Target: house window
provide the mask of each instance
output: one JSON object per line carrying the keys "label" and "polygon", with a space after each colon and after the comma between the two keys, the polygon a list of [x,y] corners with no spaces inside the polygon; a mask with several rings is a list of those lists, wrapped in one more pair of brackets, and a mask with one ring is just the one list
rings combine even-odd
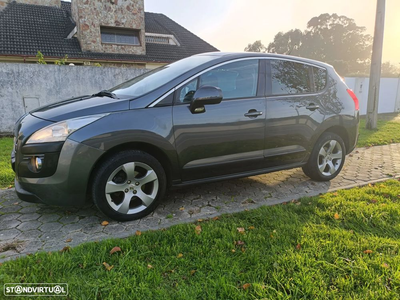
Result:
{"label": "house window", "polygon": [[170,45],[175,45],[179,46],[179,44],[177,40],[173,35],[161,34],[150,33],[146,33],[145,35],[145,39],[146,43],[152,43]]}
{"label": "house window", "polygon": [[101,27],[101,37],[102,43],[113,44],[137,45],[140,45],[140,40],[139,35],[140,31],[136,30],[121,28],[113,28]]}

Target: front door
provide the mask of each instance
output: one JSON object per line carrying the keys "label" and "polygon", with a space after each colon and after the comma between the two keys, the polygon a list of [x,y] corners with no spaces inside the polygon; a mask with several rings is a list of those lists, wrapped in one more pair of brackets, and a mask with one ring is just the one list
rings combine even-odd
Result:
{"label": "front door", "polygon": [[[175,92],[175,104],[173,110],[173,117],[175,140],[175,144],[179,158],[183,181],[199,180],[205,178],[216,177],[248,171],[263,167],[263,158],[265,131],[265,100],[263,89],[264,85],[259,83],[260,62],[256,59],[238,61],[218,66],[185,84]],[[220,104],[205,106],[205,113],[192,114],[189,109],[191,98],[196,90],[203,85],[220,87],[224,97]]]}

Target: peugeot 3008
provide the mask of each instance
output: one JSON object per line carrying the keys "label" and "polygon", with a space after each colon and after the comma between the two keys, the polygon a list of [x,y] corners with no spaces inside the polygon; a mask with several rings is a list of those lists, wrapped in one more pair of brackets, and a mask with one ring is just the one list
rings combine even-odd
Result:
{"label": "peugeot 3008", "polygon": [[348,154],[354,149],[358,137],[359,111],[357,98],[336,73],[332,66],[316,61],[288,56],[254,53],[221,53],[217,52],[193,56],[151,71],[108,90],[104,90],[96,94],[70,99],[40,108],[27,114],[17,121],[15,128],[15,141],[11,161],[16,174],[15,187],[20,199],[31,202],[41,202],[53,205],[81,205],[90,197],[103,213],[116,220],[125,221],[140,218],[152,212],[163,198],[166,188],[253,175],[302,166],[306,175],[317,181],[327,181],[338,175]]}

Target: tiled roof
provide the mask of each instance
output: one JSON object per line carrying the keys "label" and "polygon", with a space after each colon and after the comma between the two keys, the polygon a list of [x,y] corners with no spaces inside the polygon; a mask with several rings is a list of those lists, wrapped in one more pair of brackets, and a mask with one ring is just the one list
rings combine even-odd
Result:
{"label": "tiled roof", "polygon": [[0,55],[18,55],[35,56],[39,50],[47,57],[62,57],[67,54],[71,58],[103,59],[110,60],[125,60],[149,62],[153,61],[164,62],[169,62],[200,53],[218,50],[172,20],[162,14],[150,13],[145,12],[145,31],[150,33],[173,34],[181,46],[146,43],[146,55],[138,55],[105,53],[83,52],[77,38],[66,39],[68,35],[76,25],[71,16],[71,3],[62,1],[60,8],[54,7],[24,4],[12,2],[0,13]]}

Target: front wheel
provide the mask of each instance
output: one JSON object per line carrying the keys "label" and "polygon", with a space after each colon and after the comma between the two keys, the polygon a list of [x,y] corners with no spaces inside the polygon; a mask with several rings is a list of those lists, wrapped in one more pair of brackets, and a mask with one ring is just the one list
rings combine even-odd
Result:
{"label": "front wheel", "polygon": [[95,171],[92,188],[92,194],[93,200],[96,205],[104,214],[113,219],[119,221],[126,221],[138,219],[143,217],[154,211],[160,201],[164,195],[166,187],[166,176],[163,168],[159,162],[152,156],[144,152],[135,150],[128,150],[116,154],[105,160]]}
{"label": "front wheel", "polygon": [[345,145],[341,137],[336,134],[329,132],[325,132],[327,133],[323,133],[316,143],[312,151],[308,162],[303,168],[303,172],[309,177],[314,180],[319,181],[328,181],[336,177],[340,172],[344,164],[346,152]]}

